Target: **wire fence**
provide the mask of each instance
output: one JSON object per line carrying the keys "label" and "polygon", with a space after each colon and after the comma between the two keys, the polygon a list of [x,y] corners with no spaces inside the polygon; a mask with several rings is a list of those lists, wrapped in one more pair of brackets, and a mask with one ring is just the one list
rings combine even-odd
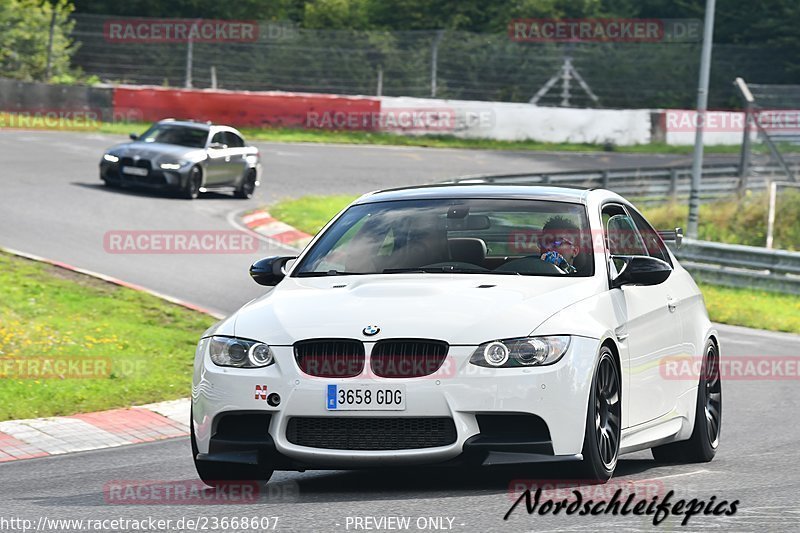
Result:
{"label": "wire fence", "polygon": [[[507,34],[478,34],[455,31],[409,31],[403,32],[303,30],[286,23],[258,23],[257,39],[247,42],[110,42],[107,33],[107,15],[76,15],[72,37],[79,45],[72,62],[88,75],[96,75],[106,82],[206,88],[214,86],[234,90],[273,90],[349,94],[426,97],[492,101],[527,102],[569,62],[597,97],[596,101],[574,81],[565,92],[562,78],[538,101],[539,105],[616,108],[686,108],[694,105],[700,50],[700,42],[676,43],[536,43],[512,41]],[[763,83],[799,83],[783,67],[781,54],[769,47],[717,45],[713,55],[710,106],[725,109],[741,105],[730,83],[737,76]]]}

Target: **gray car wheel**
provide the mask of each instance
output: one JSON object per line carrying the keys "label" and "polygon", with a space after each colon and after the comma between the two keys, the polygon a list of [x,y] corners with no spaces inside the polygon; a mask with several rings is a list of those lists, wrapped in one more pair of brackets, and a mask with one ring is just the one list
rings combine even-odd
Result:
{"label": "gray car wheel", "polygon": [[190,200],[198,198],[202,184],[202,171],[199,166],[195,166],[191,169],[185,185],[182,191],[183,197]]}
{"label": "gray car wheel", "polygon": [[247,170],[245,176],[243,177],[241,185],[236,190],[234,195],[238,198],[247,199],[252,198],[256,186],[257,176],[256,169],[252,168]]}

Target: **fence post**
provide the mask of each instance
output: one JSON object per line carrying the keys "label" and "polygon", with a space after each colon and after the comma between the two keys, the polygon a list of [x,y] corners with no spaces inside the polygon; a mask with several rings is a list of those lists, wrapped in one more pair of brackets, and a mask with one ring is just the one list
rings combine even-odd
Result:
{"label": "fence post", "polygon": [[376,96],[380,97],[381,95],[382,97],[383,85],[383,72],[382,65],[378,65],[377,77],[377,81]]}
{"label": "fence post", "polygon": [[772,249],[773,245],[774,226],[775,220],[776,205],[777,181],[771,181],[769,185],[769,199],[768,222],[766,241],[766,249]]}
{"label": "fence post", "polygon": [[187,42],[186,70],[185,75],[185,88],[191,89],[193,85],[192,74],[193,64],[193,42],[190,37]]}
{"label": "fence post", "polygon": [[437,91],[437,80],[438,58],[438,49],[443,36],[444,30],[437,30],[432,46],[431,59],[431,97],[435,99]]}
{"label": "fence post", "polygon": [[675,201],[677,197],[678,175],[678,170],[675,168],[670,168],[670,183],[669,187],[668,196],[670,197],[671,201]]}
{"label": "fence post", "polygon": [[607,170],[603,170],[601,174],[602,178],[601,185],[603,189],[607,189],[609,188],[610,176],[608,171]]}

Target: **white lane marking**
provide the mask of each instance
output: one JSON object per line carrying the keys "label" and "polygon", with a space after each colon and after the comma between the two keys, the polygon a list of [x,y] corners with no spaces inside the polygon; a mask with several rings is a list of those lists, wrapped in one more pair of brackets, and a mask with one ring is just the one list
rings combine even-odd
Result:
{"label": "white lane marking", "polygon": [[650,480],[658,480],[679,477],[694,475],[704,473],[715,473],[711,471],[706,469],[702,469],[696,471],[684,473],[675,474],[647,479]]}

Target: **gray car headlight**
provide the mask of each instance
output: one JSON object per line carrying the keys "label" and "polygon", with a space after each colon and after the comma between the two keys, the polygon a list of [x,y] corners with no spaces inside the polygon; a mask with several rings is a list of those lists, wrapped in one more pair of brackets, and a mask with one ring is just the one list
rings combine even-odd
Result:
{"label": "gray car headlight", "polygon": [[159,165],[161,169],[166,170],[178,170],[182,167],[184,163],[180,162],[173,163],[171,162],[166,162]]}
{"label": "gray car headlight", "polygon": [[264,367],[274,364],[274,356],[269,346],[262,342],[230,337],[214,336],[209,339],[203,339],[208,342],[208,352],[213,363],[219,366],[223,366],[243,368],[257,368]]}
{"label": "gray car headlight", "polygon": [[471,356],[470,362],[475,365],[492,368],[497,368],[541,366],[552,364],[561,359],[569,347],[570,341],[570,336],[544,336],[542,337],[527,337],[493,341],[481,344]]}

